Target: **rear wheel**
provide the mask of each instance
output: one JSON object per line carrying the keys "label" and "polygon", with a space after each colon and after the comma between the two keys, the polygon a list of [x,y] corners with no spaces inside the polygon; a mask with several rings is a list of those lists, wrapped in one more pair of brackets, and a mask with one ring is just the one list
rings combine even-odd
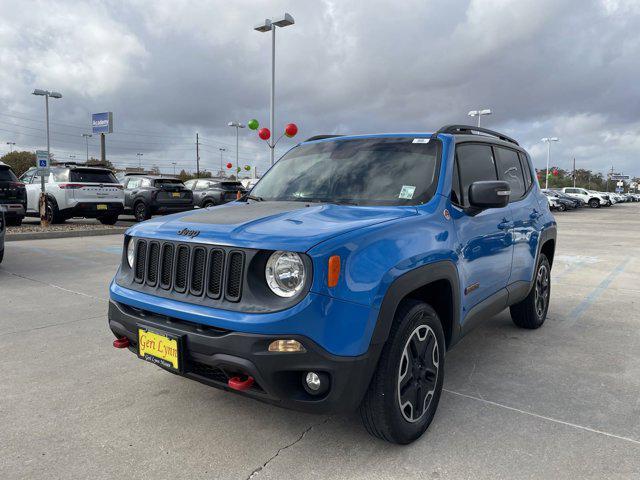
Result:
{"label": "rear wheel", "polygon": [[47,221],[51,224],[58,224],[63,223],[67,218],[63,217],[59,211],[56,201],[48,198],[46,200],[45,213],[45,217]]}
{"label": "rear wheel", "polygon": [[535,276],[534,285],[529,294],[524,300],[510,307],[510,311],[513,322],[519,327],[529,329],[535,329],[540,327],[545,322],[549,306],[551,285],[550,282],[550,275],[551,267],[545,254],[541,253],[538,263]]}
{"label": "rear wheel", "polygon": [[209,201],[205,201],[202,208],[208,208],[216,205],[215,204],[213,201],[207,200]]}
{"label": "rear wheel", "polygon": [[428,304],[413,300],[406,300],[399,307],[391,330],[368,390],[360,407],[360,414],[365,427],[370,434],[392,443],[407,444],[419,438],[429,426],[435,414],[441,394],[444,374],[444,360],[445,344],[443,330],[437,314]]}
{"label": "rear wheel", "polygon": [[4,255],[4,249],[0,250],[0,263],[2,263]]}
{"label": "rear wheel", "polygon": [[135,204],[134,209],[134,215],[137,221],[140,222],[150,219],[151,215],[147,206],[144,202],[140,201]]}
{"label": "rear wheel", "polygon": [[13,217],[15,218],[6,219],[6,222],[7,226],[12,226],[16,227],[21,226],[22,222],[22,218],[17,217]]}
{"label": "rear wheel", "polygon": [[558,206],[558,210],[562,212],[566,210],[566,206],[562,203],[561,202]]}

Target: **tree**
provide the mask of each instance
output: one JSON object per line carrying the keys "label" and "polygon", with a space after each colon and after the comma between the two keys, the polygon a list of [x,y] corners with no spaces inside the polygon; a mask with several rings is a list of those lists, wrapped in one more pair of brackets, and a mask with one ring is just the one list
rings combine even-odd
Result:
{"label": "tree", "polygon": [[15,174],[19,177],[30,168],[36,166],[36,157],[35,153],[27,151],[15,151],[4,155],[0,159],[0,161],[5,163],[11,167]]}
{"label": "tree", "polygon": [[85,162],[87,166],[98,166],[107,168],[111,170],[115,170],[115,167],[110,161],[106,160],[104,161],[92,158]]}

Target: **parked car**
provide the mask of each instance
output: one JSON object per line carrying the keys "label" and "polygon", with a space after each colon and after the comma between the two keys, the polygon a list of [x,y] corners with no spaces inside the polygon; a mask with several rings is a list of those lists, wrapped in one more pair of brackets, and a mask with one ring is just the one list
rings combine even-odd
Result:
{"label": "parked car", "polygon": [[194,205],[197,207],[205,208],[230,202],[238,199],[238,192],[242,197],[247,191],[240,182],[221,179],[194,179],[185,182],[185,187],[189,189],[193,192]]}
{"label": "parked car", "polygon": [[596,192],[588,190],[582,188],[570,187],[562,187],[562,192],[572,197],[580,199],[592,208],[598,208],[602,206],[606,206],[609,202],[604,196]]}
{"label": "parked car", "polygon": [[402,134],[314,137],[296,146],[281,158],[242,201],[138,224],[126,231],[121,265],[110,287],[109,326],[115,336],[114,347],[124,348],[169,371],[206,384],[293,409],[322,413],[358,409],[369,433],[388,441],[404,444],[417,440],[433,420],[443,386],[446,352],[477,324],[509,307],[512,319],[518,327],[534,329],[544,324],[550,299],[550,276],[556,241],[556,223],[537,184],[529,155],[514,139],[488,129],[449,125],[432,134]]}
{"label": "parked car", "polygon": [[4,256],[5,238],[6,226],[4,212],[0,210],[0,263],[2,263]]}
{"label": "parked car", "polygon": [[[123,213],[124,203],[124,195],[122,186],[118,183],[112,171],[106,168],[81,166],[73,163],[68,163],[63,166],[57,166],[50,168],[49,174],[45,174],[46,218],[51,223],[61,223],[73,217],[96,218],[103,224],[112,225],[116,223],[119,215]],[[27,216],[39,216],[39,202],[41,191],[41,175],[39,170],[31,168],[19,178],[26,185],[27,197]]]}
{"label": "parked car", "polygon": [[153,214],[165,214],[182,212],[193,209],[194,205],[192,191],[185,187],[184,183],[176,178],[157,175],[137,174],[127,174],[124,181],[125,203],[125,212],[133,214],[138,222],[149,220]]}
{"label": "parked car", "polygon": [[568,195],[561,191],[555,190],[550,190],[555,193],[558,198],[566,199],[571,201],[575,207],[575,208],[579,208],[585,206],[586,204],[584,201],[579,198],[572,197]]}
{"label": "parked car", "polygon": [[549,201],[549,205],[551,209],[556,209],[560,211],[564,211],[577,208],[578,204],[578,199],[567,198],[559,193],[551,190],[541,190],[547,197]]}
{"label": "parked car", "polygon": [[18,226],[21,224],[26,212],[27,197],[24,183],[19,181],[10,167],[2,162],[0,162],[0,211],[4,211],[6,224],[10,226]]}

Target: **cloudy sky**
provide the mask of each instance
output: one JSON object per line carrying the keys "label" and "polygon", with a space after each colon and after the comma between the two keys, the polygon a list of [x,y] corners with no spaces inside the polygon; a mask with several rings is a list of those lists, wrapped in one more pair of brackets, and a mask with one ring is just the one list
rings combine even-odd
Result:
{"label": "cloudy sky", "polygon": [[[546,147],[538,141],[545,136],[560,136],[561,142],[553,146],[552,163],[569,169],[574,156],[578,166],[606,172],[609,168],[640,176],[640,0],[406,0],[402,1],[352,0],[227,1],[143,0],[98,2],[1,0],[0,33],[0,154],[8,151],[7,141],[16,142],[16,149],[45,148],[43,99],[29,94],[35,87],[60,91],[65,97],[51,101],[52,150],[59,159],[86,154],[81,134],[89,129],[91,112],[114,111],[115,133],[107,138],[108,158],[120,165],[135,166],[140,152],[145,166],[157,165],[170,173],[174,161],[178,168],[195,168],[195,132],[202,136],[202,162],[207,169],[219,169],[221,147],[225,163],[235,156],[235,132],[225,124],[230,120],[255,118],[268,125],[270,54],[269,35],[252,31],[259,21],[286,11],[293,15],[297,24],[277,32],[277,125],[280,132],[288,121],[300,126],[298,140],[320,133],[352,133],[417,131],[429,132],[449,122],[467,123],[469,109],[492,108],[494,115],[483,118],[483,125],[513,135],[530,151],[538,168],[545,164]],[[255,165],[263,172],[268,164],[268,148],[252,131],[241,131],[240,163]],[[282,153],[296,142],[284,138],[277,151]],[[89,153],[98,156],[98,140],[93,137]]]}

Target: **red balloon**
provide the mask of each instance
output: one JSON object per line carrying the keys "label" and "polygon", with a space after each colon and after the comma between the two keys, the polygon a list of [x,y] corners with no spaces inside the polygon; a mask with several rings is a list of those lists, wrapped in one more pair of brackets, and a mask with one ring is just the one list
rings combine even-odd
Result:
{"label": "red balloon", "polygon": [[268,140],[270,138],[271,134],[270,130],[267,128],[260,128],[258,132],[259,137],[264,140]]}
{"label": "red balloon", "polygon": [[227,163],[226,166],[228,169],[231,169],[233,165],[231,164],[233,163]]}
{"label": "red balloon", "polygon": [[285,135],[290,138],[295,136],[297,134],[298,130],[298,129],[297,125],[293,123],[290,123],[285,126]]}
{"label": "red balloon", "polygon": [[559,174],[559,171],[556,169],[553,170],[553,175],[556,176],[560,175]]}

